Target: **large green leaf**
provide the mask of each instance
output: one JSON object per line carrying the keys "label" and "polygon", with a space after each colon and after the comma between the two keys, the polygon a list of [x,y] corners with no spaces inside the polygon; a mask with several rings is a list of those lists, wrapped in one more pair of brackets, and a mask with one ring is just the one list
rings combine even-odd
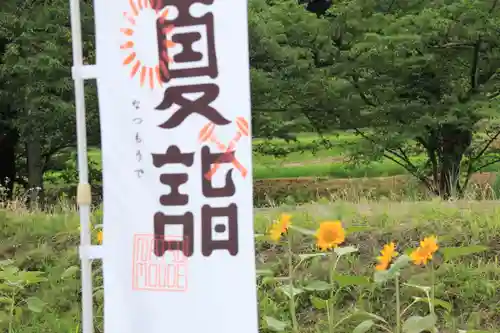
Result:
{"label": "large green leaf", "polygon": [[274,272],[272,270],[268,269],[257,269],[256,272],[256,274],[258,277],[263,276],[269,277],[274,275]]}
{"label": "large green leaf", "polygon": [[374,282],[380,284],[381,284],[389,280],[389,275],[388,271],[384,270],[385,271],[375,271],[374,276]]}
{"label": "large green leaf", "polygon": [[312,280],[314,281],[310,281],[307,285],[303,287],[305,290],[312,291],[322,291],[329,290],[333,287],[330,284],[324,281],[316,280]]}
{"label": "large green leaf", "polygon": [[[432,299],[431,298],[430,303],[435,307],[439,306],[445,309],[449,312],[453,311],[452,310],[452,304],[443,300],[437,299]],[[427,303],[428,305],[429,301],[427,298],[422,297],[413,297],[416,302]]]}
{"label": "large green leaf", "polygon": [[338,247],[334,249],[334,252],[339,256],[347,255],[353,253],[358,252],[358,248],[351,246],[347,246],[343,247]]}
{"label": "large green leaf", "polygon": [[293,298],[294,297],[305,291],[299,288],[293,287],[291,293],[290,286],[288,285],[284,285],[279,287],[279,291],[280,289],[285,295],[290,298],[293,294]]}
{"label": "large green leaf", "polygon": [[327,253],[319,252],[316,253],[300,254],[299,253],[299,258],[303,261],[317,257],[323,257],[327,255]]}
{"label": "large green leaf", "polygon": [[0,323],[5,323],[9,322],[9,315],[8,313],[4,311],[0,311]]}
{"label": "large green leaf", "polygon": [[6,292],[10,291],[16,287],[12,285],[7,283],[0,283],[0,291],[2,291]]}
{"label": "large green leaf", "polygon": [[19,268],[18,268],[14,266],[6,266],[0,272],[0,278],[2,278],[6,280],[11,281],[13,282],[18,280],[18,276]]}
{"label": "large green leaf", "polygon": [[27,284],[28,285],[36,284],[42,282],[47,281],[47,279],[41,275],[45,274],[43,272],[35,271],[22,271],[18,273],[18,276],[19,280]]}
{"label": "large green leaf", "polygon": [[25,300],[26,302],[29,310],[30,310],[33,312],[39,313],[42,312],[46,304],[46,303],[36,297],[29,297]]}
{"label": "large green leaf", "polygon": [[326,309],[328,304],[328,301],[315,296],[311,295],[310,299],[312,304],[316,309],[321,310]]}
{"label": "large green leaf", "polygon": [[341,287],[358,285],[356,286],[366,286],[371,284],[371,283],[370,279],[364,276],[344,275],[339,274],[335,274],[333,277],[334,281],[338,283]]}
{"label": "large green leaf", "polygon": [[62,273],[61,278],[64,279],[71,277],[72,277],[80,270],[79,266],[74,265],[69,267]]}
{"label": "large green leaf", "polygon": [[480,245],[471,245],[473,246],[457,247],[449,247],[441,248],[440,251],[443,255],[445,261],[449,261],[453,259],[478,253],[486,251],[490,248],[489,247]]}
{"label": "large green leaf", "polygon": [[288,324],[288,323],[281,321],[273,317],[267,316],[265,316],[264,319],[268,328],[273,331],[277,332],[281,332],[285,330],[287,328]]}
{"label": "large green leaf", "polygon": [[0,304],[10,304],[12,303],[12,299],[8,297],[0,296]]}
{"label": "large green leaf", "polygon": [[409,265],[411,261],[410,257],[406,255],[400,255],[394,262],[390,267],[388,270],[382,271],[376,271],[374,274],[374,281],[377,283],[384,283],[387,281],[395,278],[397,274],[399,274],[401,270]]}
{"label": "large green leaf", "polygon": [[388,324],[388,322],[382,317],[378,315],[372,313],[357,309],[354,313],[353,316],[359,317],[362,318],[369,318],[375,320],[373,321],[378,321]]}
{"label": "large green leaf", "polygon": [[15,262],[14,261],[10,259],[6,259],[8,260],[0,260],[0,268],[3,267],[11,265]]}
{"label": "large green leaf", "polygon": [[367,320],[362,322],[353,330],[353,332],[351,333],[364,333],[368,332],[374,325],[376,323],[372,320]]}
{"label": "large green leaf", "polygon": [[407,319],[403,324],[402,329],[404,333],[419,333],[428,331],[433,330],[436,324],[437,320],[436,315],[431,314],[424,317],[418,316],[412,316]]}
{"label": "large green leaf", "polygon": [[103,301],[104,299],[104,288],[102,287],[99,288],[94,290],[93,295],[94,298],[99,301]]}
{"label": "large green leaf", "polygon": [[395,275],[395,273],[397,273],[402,269],[408,266],[411,262],[411,260],[409,256],[405,255],[401,255],[395,260],[388,270],[390,275]]}

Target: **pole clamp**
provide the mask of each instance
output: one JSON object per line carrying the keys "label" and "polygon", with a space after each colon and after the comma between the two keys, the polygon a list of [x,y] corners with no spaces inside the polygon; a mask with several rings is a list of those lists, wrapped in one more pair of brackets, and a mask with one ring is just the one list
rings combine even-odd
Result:
{"label": "pole clamp", "polygon": [[77,189],[77,204],[80,206],[89,206],[91,203],[91,188],[89,184],[81,183],[79,183]]}
{"label": "pole clamp", "polygon": [[82,79],[84,80],[89,79],[94,79],[98,78],[99,72],[98,74],[98,69],[96,65],[81,65],[79,66],[73,66],[71,70],[73,80]]}
{"label": "pole clamp", "polygon": [[103,246],[101,245],[88,245],[86,246],[83,245],[79,246],[79,256],[81,260],[88,260],[103,259]]}

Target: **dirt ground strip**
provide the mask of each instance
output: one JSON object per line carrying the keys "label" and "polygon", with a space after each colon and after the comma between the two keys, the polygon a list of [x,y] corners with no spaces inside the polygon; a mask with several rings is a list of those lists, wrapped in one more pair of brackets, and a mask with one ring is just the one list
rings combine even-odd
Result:
{"label": "dirt ground strip", "polygon": [[[313,179],[318,182],[327,183],[338,186],[340,185],[367,184],[392,184],[408,182],[413,177],[408,175],[396,175],[398,176],[382,177],[358,178],[340,178],[336,179],[330,178],[306,177],[286,178],[271,178],[259,181],[264,181],[272,183],[310,183]],[[492,185],[496,179],[497,173],[493,172],[485,172],[483,173],[476,173],[471,176],[471,183],[479,185],[485,185],[487,184]]]}

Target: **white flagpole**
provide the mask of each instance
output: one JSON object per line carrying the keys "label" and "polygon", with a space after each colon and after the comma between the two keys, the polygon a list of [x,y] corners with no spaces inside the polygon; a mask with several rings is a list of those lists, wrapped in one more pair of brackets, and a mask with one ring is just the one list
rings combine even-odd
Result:
{"label": "white flagpole", "polygon": [[80,233],[81,278],[82,282],[82,323],[83,333],[93,333],[93,315],[92,282],[92,274],[91,259],[87,256],[90,245],[90,205],[91,201],[90,188],[88,181],[87,137],[86,132],[85,102],[84,93],[84,81],[81,74],[83,65],[82,46],[80,5],[79,0],[70,0],[70,9],[72,38],[73,60],[73,74],[75,95],[78,159],[79,182],[78,186],[77,201],[79,208],[81,232]]}

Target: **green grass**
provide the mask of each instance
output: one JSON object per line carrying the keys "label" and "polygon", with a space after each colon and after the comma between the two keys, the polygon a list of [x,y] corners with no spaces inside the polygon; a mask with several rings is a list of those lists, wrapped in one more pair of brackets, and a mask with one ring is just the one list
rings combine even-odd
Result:
{"label": "green grass", "polygon": [[[343,132],[327,137],[334,145],[329,149],[320,149],[314,152],[307,150],[300,152],[292,152],[284,157],[277,158],[269,155],[253,154],[253,161],[254,179],[306,177],[354,178],[375,177],[383,177],[407,174],[405,169],[392,161],[388,159],[354,167],[347,164],[342,158],[346,155],[345,146],[361,139],[351,133]],[[99,168],[101,164],[101,154],[99,149],[91,148],[88,153],[89,160]],[[306,145],[318,139],[317,135],[309,133],[298,134],[299,143]],[[282,148],[292,148],[297,144],[279,139],[269,141]],[[59,177],[61,171],[51,171],[46,173],[46,180],[54,184]],[[489,166],[481,171],[485,172],[500,172],[500,163]],[[413,157],[411,161],[417,164],[426,160],[424,156]],[[252,144],[257,145],[265,142],[261,139],[254,139]]]}
{"label": "green grass", "polygon": [[[262,166],[291,163],[306,162],[314,160],[337,158],[341,157],[345,154],[345,150],[344,146],[350,143],[353,143],[359,140],[359,138],[349,133],[338,133],[340,134],[326,136],[332,143],[332,147],[329,149],[318,147],[321,148],[316,151],[305,150],[300,152],[292,152],[286,156],[281,158],[277,158],[267,155],[254,154],[253,158],[255,166]],[[287,142],[281,139],[274,139],[269,141],[265,141],[261,139],[253,139],[253,145],[256,146],[260,144],[270,143],[285,149],[288,148],[288,149],[296,147],[298,143],[292,142]],[[307,145],[320,138],[315,134],[309,133],[304,133],[297,136],[297,138],[301,145]]]}
{"label": "green grass", "polygon": [[[449,314],[438,308],[440,333],[457,333],[459,329],[482,329],[492,332],[500,332],[500,267],[498,263],[500,252],[500,202],[462,202],[446,203],[436,202],[380,202],[356,204],[341,202],[335,204],[281,207],[274,209],[258,210],[254,221],[257,233],[264,233],[279,212],[290,212],[293,216],[293,225],[314,230],[322,220],[341,219],[348,229],[360,231],[348,234],[346,245],[357,246],[360,251],[339,262],[338,271],[343,274],[372,277],[374,259],[383,243],[396,240],[401,249],[414,247],[423,235],[436,234],[442,247],[450,246],[483,245],[490,246],[488,251],[455,259],[446,263],[437,257],[436,297],[452,304]],[[48,280],[23,292],[22,297],[36,296],[47,303],[46,311],[35,314],[27,312],[20,314],[13,327],[14,333],[76,333],[80,322],[80,283],[78,274],[62,278],[63,271],[78,263],[77,249],[78,241],[78,217],[70,208],[49,214],[31,213],[19,209],[15,212],[0,210],[0,259],[13,259],[21,269],[43,271]],[[259,236],[256,242],[258,268],[267,270],[272,277],[258,278],[259,312],[261,320],[261,332],[270,332],[263,318],[267,316],[286,322],[290,319],[287,299],[280,290],[283,280],[274,278],[285,276],[287,258],[283,244],[274,244]],[[355,307],[388,318],[390,323],[394,324],[394,285],[390,283],[382,286],[350,286],[339,289],[334,316],[336,321]],[[326,332],[324,311],[314,308],[310,297],[326,297],[325,292],[304,292],[297,297],[297,316],[302,332]],[[298,269],[298,287],[310,280],[324,280],[328,274],[324,260],[317,258]],[[429,277],[426,270],[415,267],[409,269],[402,278],[416,284],[427,284]],[[293,234],[293,251],[297,254],[314,251],[311,238]],[[406,306],[413,296],[423,296],[416,289],[402,287],[402,304]],[[355,321],[340,326],[336,333],[352,333]],[[99,309],[96,313],[96,328],[102,332],[102,315]],[[102,284],[98,263],[95,275],[95,287]],[[96,310],[102,306],[102,294],[96,296]],[[414,313],[425,314],[425,304],[417,307]],[[99,223],[98,214],[94,216],[94,223]],[[0,310],[5,308],[5,304],[0,303]]]}
{"label": "green grass", "polygon": [[366,165],[354,168],[342,163],[319,164],[298,166],[283,166],[281,163],[274,166],[264,165],[255,165],[253,170],[255,179],[282,178],[305,177],[311,177],[350,178],[377,177],[385,177],[406,174],[406,170],[395,163],[388,161],[386,162],[376,162]]}
{"label": "green grass", "polygon": [[[359,140],[358,136],[351,132],[346,131],[344,132],[340,132],[333,134],[326,135],[325,137],[330,140],[334,142],[351,142]],[[300,133],[296,135],[297,140],[303,143],[310,143],[319,139],[319,136],[315,133]],[[282,139],[278,139],[266,140],[259,138],[254,138],[253,141],[254,144],[258,144],[263,143],[270,142],[274,144],[286,146],[287,145],[292,146],[295,144],[291,142],[289,143]]]}

